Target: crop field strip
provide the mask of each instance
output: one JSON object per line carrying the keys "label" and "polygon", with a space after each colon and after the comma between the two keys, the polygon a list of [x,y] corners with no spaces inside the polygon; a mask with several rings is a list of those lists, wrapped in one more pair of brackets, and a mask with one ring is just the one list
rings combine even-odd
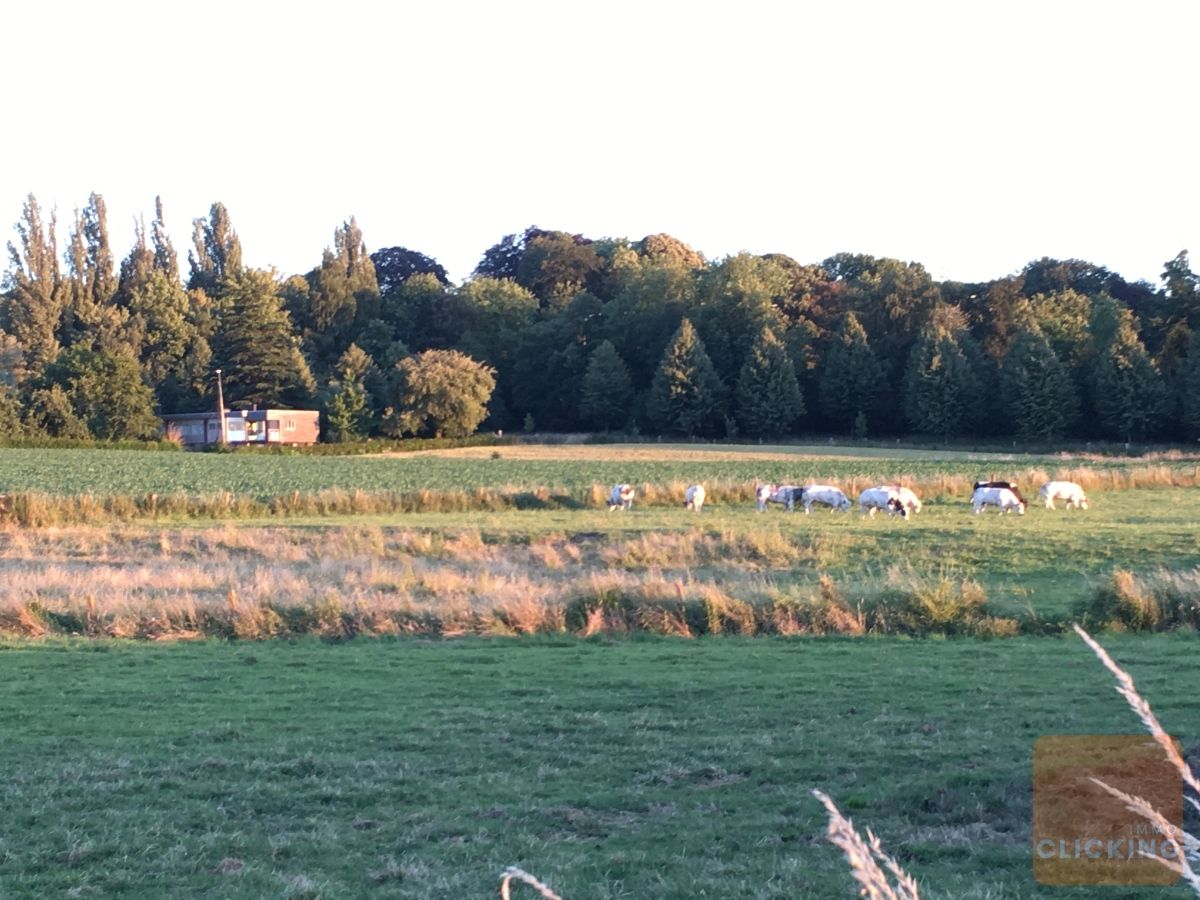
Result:
{"label": "crop field strip", "polygon": [[0,494],[39,492],[55,495],[201,495],[228,494],[260,500],[326,491],[533,491],[539,489],[584,500],[593,486],[624,482],[657,486],[694,481],[744,487],[748,493],[755,480],[801,483],[806,480],[903,480],[934,483],[941,478],[956,479],[957,488],[979,478],[1034,469],[1048,474],[1082,468],[1096,472],[1101,481],[1139,471],[1160,484],[1195,483],[1200,467],[1194,458],[1163,458],[1150,461],[1093,457],[1011,457],[993,454],[898,453],[894,455],[816,454],[799,448],[793,453],[725,448],[700,453],[683,445],[667,445],[656,455],[642,445],[597,447],[500,448],[481,453],[477,450],[435,452],[389,456],[312,457],[300,455],[167,453],[109,450],[0,449]]}
{"label": "crop field strip", "polygon": [[[854,889],[841,855],[823,839],[825,816],[809,789],[827,791],[860,827],[870,827],[920,882],[925,900],[1051,900],[1064,894],[1032,883],[1030,868],[1030,769],[1033,741],[1045,733],[1134,732],[1138,726],[1089,651],[1075,638],[1022,638],[994,642],[824,639],[683,642],[664,639],[582,641],[540,638],[511,641],[394,641],[160,644],[78,642],[0,644],[0,718],[7,726],[0,752],[0,896],[162,896],[459,898],[495,896],[500,872],[514,863],[536,873],[568,900],[587,898],[729,896],[751,900],[852,896]],[[1104,639],[1194,760],[1200,731],[1200,702],[1194,689],[1195,636],[1124,636]],[[1105,898],[1169,900],[1189,895],[1182,889],[1109,889]]]}

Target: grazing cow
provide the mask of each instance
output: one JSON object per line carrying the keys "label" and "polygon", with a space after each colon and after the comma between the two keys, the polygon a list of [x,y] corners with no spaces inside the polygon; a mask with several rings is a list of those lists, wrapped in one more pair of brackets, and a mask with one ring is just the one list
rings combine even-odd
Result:
{"label": "grazing cow", "polygon": [[789,512],[793,511],[796,501],[801,499],[803,488],[791,485],[783,485],[763,484],[756,487],[756,504],[759,512],[765,511],[769,503],[784,505]]}
{"label": "grazing cow", "polygon": [[686,489],[684,501],[685,508],[700,512],[704,504],[706,497],[706,493],[704,487],[700,484],[693,484]]}
{"label": "grazing cow", "polygon": [[908,514],[908,510],[903,503],[896,488],[885,486],[881,486],[865,490],[860,494],[859,501],[860,509],[863,513],[873,517],[876,511],[882,509],[887,510],[889,515],[899,515],[905,519]]}
{"label": "grazing cow", "polygon": [[631,510],[635,494],[634,488],[628,484],[613,485],[611,490],[609,504],[609,512],[614,511],[619,509],[625,511]]}
{"label": "grazing cow", "polygon": [[894,489],[900,502],[910,514],[919,513],[922,508],[922,504],[919,498],[909,487],[897,486]]}
{"label": "grazing cow", "polygon": [[801,498],[806,514],[810,513],[812,505],[816,503],[829,506],[831,512],[835,510],[848,511],[852,508],[851,502],[841,490],[836,487],[828,485],[808,485],[803,488]]}
{"label": "grazing cow", "polygon": [[1050,481],[1043,485],[1039,493],[1047,509],[1055,509],[1054,501],[1060,499],[1066,501],[1066,509],[1074,508],[1084,510],[1088,509],[1088,500],[1081,486],[1076,483],[1064,481]]}
{"label": "grazing cow", "polygon": [[1023,496],[1015,483],[1004,481],[979,481],[974,484],[973,491],[977,491],[981,488],[997,488],[1009,490],[1020,502],[1023,506],[1027,506],[1027,501]]}
{"label": "grazing cow", "polygon": [[1000,513],[1007,514],[1016,509],[1019,515],[1024,515],[1026,508],[1026,502],[1008,487],[991,487],[983,486],[978,488],[973,492],[972,502],[973,510],[976,515],[980,513],[984,506],[995,505]]}

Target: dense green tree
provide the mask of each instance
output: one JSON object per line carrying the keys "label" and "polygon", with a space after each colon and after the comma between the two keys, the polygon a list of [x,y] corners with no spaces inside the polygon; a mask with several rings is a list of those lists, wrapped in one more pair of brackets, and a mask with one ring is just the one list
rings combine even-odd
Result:
{"label": "dense green tree", "polygon": [[633,396],[632,380],[627,367],[610,341],[604,340],[591,352],[581,386],[580,411],[584,423],[594,429],[605,430],[620,428],[630,421]]}
{"label": "dense green tree", "polygon": [[469,327],[471,311],[467,302],[457,292],[447,289],[433,274],[419,273],[408,278],[401,286],[382,298],[382,319],[393,327],[396,338],[415,350],[434,349],[448,349],[454,346]]}
{"label": "dense green tree", "polygon": [[793,364],[783,344],[769,328],[763,327],[740,371],[736,389],[737,418],[743,435],[750,437],[777,437],[791,434],[797,423],[806,411]]}
{"label": "dense green tree", "polygon": [[209,344],[202,331],[192,297],[166,271],[155,268],[141,281],[130,285],[126,298],[129,330],[133,344],[139,348],[139,359],[147,383],[154,386],[163,412],[175,412],[188,397],[197,398],[204,393],[212,354]]}
{"label": "dense green tree", "polygon": [[444,286],[450,286],[450,281],[446,269],[434,259],[421,253],[402,247],[390,247],[379,249],[369,255],[374,268],[379,292],[385,294],[401,286],[411,276],[417,274],[431,274]]}
{"label": "dense green tree", "polygon": [[238,276],[224,279],[220,286],[221,297],[216,331],[212,338],[213,364],[222,370],[227,402],[245,401],[264,406],[286,406],[301,405],[309,400],[314,390],[314,380],[299,348],[299,342],[272,275],[261,270],[243,269]]}
{"label": "dense green tree", "polygon": [[0,384],[0,439],[8,439],[23,436],[26,430],[22,417],[23,408],[15,390],[7,384]]}
{"label": "dense green tree", "polygon": [[92,436],[85,421],[76,413],[73,402],[62,385],[54,382],[45,387],[36,387],[31,390],[25,410],[24,421],[25,431],[74,440],[90,440]]}
{"label": "dense green tree", "polygon": [[302,345],[319,371],[329,372],[338,357],[355,340],[355,326],[379,314],[380,302],[374,267],[355,219],[351,218],[335,231],[333,250],[325,248],[321,265],[307,276],[308,291],[285,291],[288,307],[301,333]]}
{"label": "dense green tree", "polygon": [[420,435],[429,434],[435,437],[462,437],[472,434],[487,415],[487,405],[495,385],[492,369],[456,351],[428,350],[399,362],[402,387],[397,406],[387,426],[391,433]]}
{"label": "dense green tree", "polygon": [[1192,335],[1186,354],[1183,359],[1177,381],[1178,407],[1180,414],[1182,429],[1188,439],[1200,439],[1200,339]]}
{"label": "dense green tree", "polygon": [[844,310],[853,311],[871,338],[873,349],[890,382],[902,371],[911,348],[941,299],[938,288],[920,263],[906,263],[898,260],[860,255],[840,254],[823,261],[822,266],[832,279],[843,283],[838,300]]}
{"label": "dense green tree", "polygon": [[1022,331],[1015,337],[1003,362],[1000,379],[1001,394],[1010,424],[1017,436],[1025,440],[1053,441],[1062,438],[1073,423],[1078,410],[1078,403],[1074,386],[1068,373],[1043,335],[1036,331]]}
{"label": "dense green tree", "polygon": [[335,368],[337,377],[331,381],[324,393],[323,407],[326,413],[327,428],[326,432],[332,441],[352,441],[365,437],[371,430],[373,417],[372,400],[366,384],[369,379],[376,382],[377,368],[373,359],[354,343],[339,358]]}
{"label": "dense green tree", "polygon": [[64,346],[85,346],[105,352],[137,354],[140,350],[128,326],[128,311],[116,302],[118,284],[106,221],[106,209],[102,196],[92,193],[83,212],[77,210],[68,251],[68,301],[61,334]]}
{"label": "dense green tree", "polygon": [[8,289],[0,326],[14,336],[25,353],[25,365],[30,375],[36,375],[57,356],[61,346],[57,336],[67,302],[68,289],[60,274],[55,233],[56,218],[53,212],[44,224],[38,200],[30,193],[23,207],[22,218],[16,223],[19,244],[8,243],[10,266],[6,279]]}
{"label": "dense green tree", "polygon": [[188,284],[189,289],[199,289],[214,297],[218,295],[225,280],[233,282],[240,278],[243,270],[241,242],[232,226],[229,213],[222,203],[218,202],[211,206],[208,218],[193,219],[193,250],[188,254],[191,273]]}
{"label": "dense green tree", "polygon": [[656,432],[688,436],[714,436],[720,433],[724,425],[726,389],[715,369],[696,330],[688,319],[684,319],[664,353],[651,385],[648,403],[650,422]]}
{"label": "dense green tree", "polygon": [[819,381],[818,396],[821,410],[832,427],[843,433],[851,433],[861,414],[868,428],[877,429],[881,424],[883,406],[892,399],[880,364],[874,354],[866,332],[854,314],[850,312],[845,314],[841,327],[826,353]]}
{"label": "dense green tree", "polygon": [[607,307],[591,294],[584,292],[577,295],[560,314],[536,322],[522,332],[513,363],[512,396],[508,414],[516,418],[533,411],[540,430],[570,431],[584,427],[580,418],[579,401],[589,353],[606,332]]}
{"label": "dense green tree", "polygon": [[1102,346],[1093,364],[1091,383],[1094,407],[1105,435],[1126,442],[1154,437],[1168,409],[1167,391],[1160,375],[1140,341],[1128,311],[1123,311],[1118,327],[1106,346]]}
{"label": "dense green tree", "polygon": [[943,326],[931,323],[923,332],[911,352],[905,383],[904,409],[909,426],[915,431],[947,438],[971,433],[978,420],[978,413],[986,399],[981,393],[980,377],[972,368],[954,332]]}
{"label": "dense green tree", "polygon": [[586,290],[595,291],[605,264],[591,241],[583,236],[551,231],[540,231],[531,236],[527,233],[524,251],[517,269],[517,281],[537,296],[543,309],[562,310],[575,295]]}
{"label": "dense green tree", "polygon": [[74,415],[85,424],[91,435],[102,440],[133,439],[151,439],[158,433],[160,423],[154,412],[153,393],[143,381],[139,365],[132,356],[124,353],[99,352],[80,346],[63,351],[57,359],[44,370],[40,387],[59,386],[69,400]]}
{"label": "dense green tree", "polygon": [[725,259],[702,274],[698,290],[698,309],[695,322],[718,374],[728,383],[732,383],[763,328],[767,328],[777,335],[785,334],[786,323],[780,311],[784,299],[790,292],[793,283],[788,272],[779,263],[743,253]]}
{"label": "dense green tree", "polygon": [[688,311],[696,306],[697,272],[686,253],[641,254],[629,248],[622,248],[613,253],[609,266],[608,279],[612,299],[605,305],[605,337],[612,342],[618,353],[627,364],[637,391],[648,387],[659,362],[664,348]]}

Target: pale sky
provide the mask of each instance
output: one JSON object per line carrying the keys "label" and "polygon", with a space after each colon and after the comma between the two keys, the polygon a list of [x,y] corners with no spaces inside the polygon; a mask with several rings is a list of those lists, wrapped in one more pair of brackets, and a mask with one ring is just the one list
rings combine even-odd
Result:
{"label": "pale sky", "polygon": [[152,219],[155,194],[164,197],[166,223],[185,269],[193,219],[224,202],[250,264],[296,274],[315,268],[341,222],[355,216],[370,251],[398,244],[434,257],[460,282],[500,237],[535,225],[601,238],[668,232],[714,260],[740,251],[785,253],[806,264],[843,251],[919,261],[939,280],[983,281],[1013,273],[1039,257],[1080,258],[1157,285],[1164,262],[1186,248],[1200,258],[1196,41],[1200,31],[1200,4],[1194,0],[989,0],[857,2],[605,2],[327,2],[44,0],[5,8],[0,71],[8,102],[0,154],[0,245],[12,240],[26,194],[59,211],[61,248],[74,212],[94,190],[105,198],[115,253],[128,253],[136,215]]}

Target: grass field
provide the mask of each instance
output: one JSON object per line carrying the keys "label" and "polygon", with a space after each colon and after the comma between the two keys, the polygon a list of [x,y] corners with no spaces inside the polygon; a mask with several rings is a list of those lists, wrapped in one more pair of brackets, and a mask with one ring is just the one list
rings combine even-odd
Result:
{"label": "grass field", "polygon": [[[579,641],[574,639],[171,644],[86,643],[8,644],[0,652],[3,790],[0,818],[0,897],[494,897],[503,867],[514,863],[534,872],[567,898],[850,897],[854,892],[844,861],[822,838],[825,818],[809,789],[823,788],[860,827],[870,826],[920,882],[925,898],[1056,898],[1097,895],[1033,884],[1029,865],[1031,744],[1043,733],[1132,733],[1137,725],[1092,655],[1076,639],[1023,638],[995,642],[814,639]],[[1194,749],[1200,732],[1200,696],[1195,689],[1195,637],[1127,636],[1107,639],[1169,728]],[[1183,898],[1182,889],[1108,889],[1104,898]]]}
{"label": "grass field", "polygon": [[234,494],[263,501],[297,492],[308,494],[324,491],[438,491],[487,489],[544,490],[583,501],[592,485],[625,482],[654,485],[696,481],[752,485],[756,478],[767,482],[929,480],[947,476],[969,481],[979,477],[1006,477],[1028,469],[1053,472],[1083,467],[1104,474],[1154,468],[1171,477],[1196,479],[1197,458],[1170,457],[1151,460],[1107,457],[1049,456],[818,447],[639,445],[537,446],[465,449],[388,455],[339,457],[237,453],[153,453],[119,450],[61,450],[0,448],[0,493],[39,491],[54,495]]}
{"label": "grass field", "polygon": [[[1030,871],[1030,764],[1033,740],[1046,733],[1119,733],[1139,730],[1098,664],[1075,637],[894,639],[906,603],[933,604],[931,634],[940,632],[938,604],[985,597],[990,616],[1068,620],[1073,606],[1120,570],[1164,581],[1171,603],[1200,603],[1200,521],[1195,517],[1196,459],[1036,457],[825,447],[595,446],[481,448],[381,458],[0,449],[0,501],[45,514],[0,519],[0,634],[0,657],[1,766],[0,897],[124,896],[457,898],[494,895],[505,865],[522,865],[570,899],[852,897],[854,888],[841,855],[822,838],[826,816],[809,791],[820,787],[920,879],[925,898],[1069,898],[1095,893],[1035,886]],[[1195,632],[1107,636],[1167,725],[1200,754]],[[854,493],[866,483],[900,479],[922,488],[926,508],[908,521],[854,514],[756,512],[748,500],[754,480],[832,480]],[[972,515],[965,492],[977,476],[1019,477],[1031,496],[1039,479],[1066,474],[1086,482],[1093,503],[1086,513],[1031,508],[1026,516]],[[606,486],[620,480],[643,488],[632,512],[611,514],[602,506]],[[64,639],[54,633],[163,638],[221,635],[288,639],[172,642]],[[696,479],[716,488],[701,515],[684,511],[675,495]],[[390,637],[325,642],[295,634],[469,635],[457,641]],[[627,627],[689,635],[755,630],[760,637],[612,637]],[[146,496],[224,496],[209,506],[146,506]],[[571,610],[617,609],[636,600],[636,618],[571,618]],[[1105,898],[1183,897],[1183,891],[1106,889]],[[507,508],[497,496],[527,491],[541,508]],[[778,635],[865,628],[876,635],[841,638]],[[838,611],[828,629],[796,610]],[[411,492],[404,504],[371,501],[387,492]],[[263,501],[301,497],[281,512]]]}

